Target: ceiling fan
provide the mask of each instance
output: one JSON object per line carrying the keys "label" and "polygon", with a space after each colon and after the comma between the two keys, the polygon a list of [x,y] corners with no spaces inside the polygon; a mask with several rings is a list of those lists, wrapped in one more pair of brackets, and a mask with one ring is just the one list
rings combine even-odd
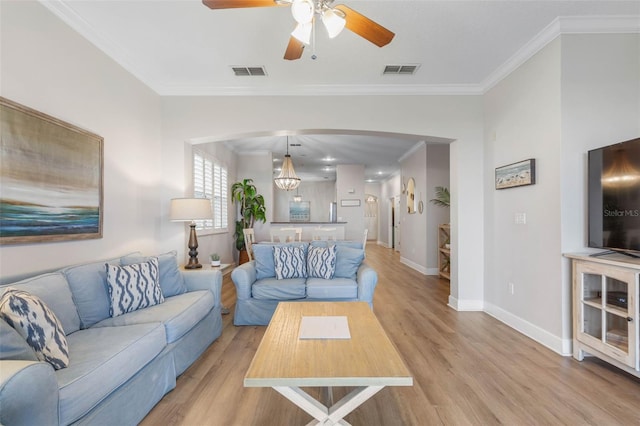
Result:
{"label": "ceiling fan", "polygon": [[290,6],[294,18],[297,24],[291,35],[284,57],[287,60],[298,60],[302,55],[305,44],[310,44],[314,22],[316,17],[320,18],[328,32],[330,38],[337,36],[345,27],[349,30],[364,38],[377,46],[382,47],[391,42],[395,34],[377,23],[343,4],[332,6],[333,0],[203,0],[203,4],[212,9]]}

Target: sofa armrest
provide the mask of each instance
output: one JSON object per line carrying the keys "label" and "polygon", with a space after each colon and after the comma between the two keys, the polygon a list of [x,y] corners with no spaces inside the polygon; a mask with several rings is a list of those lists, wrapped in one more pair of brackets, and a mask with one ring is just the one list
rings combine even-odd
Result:
{"label": "sofa armrest", "polygon": [[208,290],[212,292],[216,301],[215,305],[217,306],[221,304],[222,274],[220,270],[199,269],[197,270],[181,271],[188,291]]}
{"label": "sofa armrest", "polygon": [[57,379],[53,367],[45,362],[14,360],[0,360],[0,423],[6,425],[53,425],[59,423],[58,406],[59,393]]}
{"label": "sofa armrest", "polygon": [[373,308],[373,297],[375,288],[377,284],[378,279],[377,272],[366,264],[367,263],[362,263],[359,268],[357,273],[358,295],[358,300],[367,301]]}
{"label": "sofa armrest", "polygon": [[239,266],[232,271],[231,276],[233,282],[236,288],[237,298],[239,300],[246,300],[251,298],[251,288],[256,279],[256,274],[255,261],[250,261]]}

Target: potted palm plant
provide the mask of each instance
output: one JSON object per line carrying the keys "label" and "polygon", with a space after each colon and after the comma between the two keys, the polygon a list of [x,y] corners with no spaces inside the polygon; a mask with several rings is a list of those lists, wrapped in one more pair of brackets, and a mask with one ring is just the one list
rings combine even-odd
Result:
{"label": "potted palm plant", "polygon": [[435,186],[436,194],[435,192],[436,198],[430,200],[430,202],[438,206],[443,207],[450,207],[450,193],[448,187]]}
{"label": "potted palm plant", "polygon": [[248,261],[243,230],[249,228],[253,228],[255,221],[266,222],[266,209],[263,195],[259,194],[256,187],[253,183],[253,179],[245,179],[240,182],[234,183],[231,188],[233,202],[238,204],[239,208],[239,218],[236,222],[235,232],[234,237],[236,241],[236,247],[239,251],[239,265]]}

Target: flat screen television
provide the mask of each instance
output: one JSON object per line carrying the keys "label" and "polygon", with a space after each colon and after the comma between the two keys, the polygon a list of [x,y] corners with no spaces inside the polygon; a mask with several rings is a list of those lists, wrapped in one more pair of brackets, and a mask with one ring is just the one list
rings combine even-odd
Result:
{"label": "flat screen television", "polygon": [[640,255],[640,138],[635,139],[588,151],[588,237],[589,247],[598,248],[621,252],[634,256]]}

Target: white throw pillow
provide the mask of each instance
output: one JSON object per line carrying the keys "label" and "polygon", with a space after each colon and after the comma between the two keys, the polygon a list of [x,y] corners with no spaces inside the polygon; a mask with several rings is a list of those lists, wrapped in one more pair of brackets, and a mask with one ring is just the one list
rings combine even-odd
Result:
{"label": "white throw pillow", "polygon": [[159,273],[158,258],[155,257],[146,262],[122,266],[106,264],[107,272],[107,281],[111,304],[110,311],[111,318],[143,308],[151,306],[164,302],[164,298],[159,283]]}
{"label": "white throw pillow", "polygon": [[45,304],[40,298],[27,292],[9,286],[0,299],[0,316],[19,333],[34,350],[38,359],[49,363],[57,370],[67,367],[69,363],[69,349],[64,331],[60,322],[56,316]]}
{"label": "white throw pillow", "polygon": [[278,279],[299,278],[306,278],[307,274],[305,251],[304,248],[295,246],[273,246],[274,262],[276,278]]}
{"label": "white throw pillow", "polygon": [[336,245],[332,245],[326,248],[309,246],[307,257],[307,264],[308,276],[316,278],[331,279],[334,277],[336,262]]}

